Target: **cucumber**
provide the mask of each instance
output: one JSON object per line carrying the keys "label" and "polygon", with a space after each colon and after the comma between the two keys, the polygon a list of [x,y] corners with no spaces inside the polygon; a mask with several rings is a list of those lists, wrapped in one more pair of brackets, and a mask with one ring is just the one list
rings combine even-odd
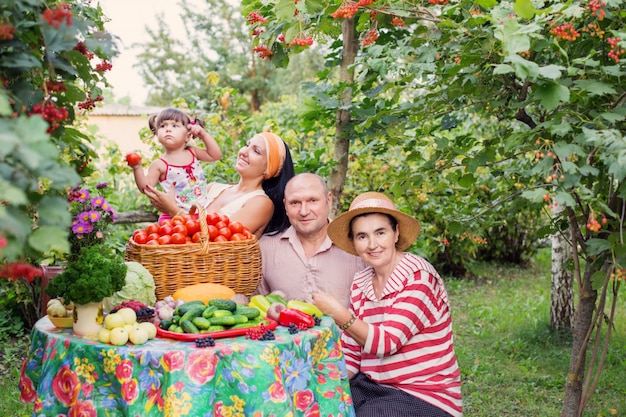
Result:
{"label": "cucumber", "polygon": [[213,299],[208,302],[208,305],[215,306],[219,309],[222,310],[227,310],[233,312],[236,310],[237,306],[236,302],[232,301],[233,300],[221,299]]}
{"label": "cucumber", "polygon": [[237,324],[234,325],[229,328],[231,329],[237,329],[246,328],[255,327],[261,324],[262,321],[260,320],[252,320],[254,321],[249,321],[245,323]]}
{"label": "cucumber", "polygon": [[173,324],[169,327],[168,331],[169,331],[177,333],[184,333],[183,329],[179,326],[175,324]]}
{"label": "cucumber", "polygon": [[229,316],[223,316],[219,317],[215,316],[209,319],[211,325],[230,326],[237,324],[237,322],[235,318],[235,316],[231,315]]}
{"label": "cucumber", "polygon": [[207,306],[204,310],[202,314],[202,317],[206,319],[208,319],[211,317],[213,317],[214,313],[217,309],[217,307],[213,306]]}
{"label": "cucumber", "polygon": [[215,317],[220,318],[218,317],[232,316],[233,314],[231,311],[227,310],[223,310],[217,309],[219,310],[215,310],[212,317]]}
{"label": "cucumber", "polygon": [[250,320],[258,318],[261,314],[260,310],[254,307],[247,307],[243,306],[245,307],[238,307],[235,313],[235,314],[239,315],[243,315],[247,317]]}
{"label": "cucumber", "polygon": [[176,315],[183,316],[190,309],[195,307],[199,307],[203,308],[207,306],[201,301],[191,301],[182,304],[178,306],[175,310],[174,314]]}
{"label": "cucumber", "polygon": [[159,324],[160,328],[164,330],[168,330],[172,325],[174,323],[172,318],[169,319],[161,320]]}
{"label": "cucumber", "polygon": [[197,317],[201,317],[204,310],[204,308],[200,307],[193,307],[187,311],[182,317],[181,315],[180,321],[181,323],[186,320],[191,321],[192,319]]}
{"label": "cucumber", "polygon": [[212,325],[206,330],[209,332],[217,332],[226,330],[226,327],[221,325]]}
{"label": "cucumber", "polygon": [[181,320],[181,326],[182,330],[186,333],[195,334],[200,333],[199,329],[190,321],[188,320]]}
{"label": "cucumber", "polygon": [[243,324],[248,322],[249,320],[247,316],[238,314],[233,315],[234,319],[235,317],[235,324]]}
{"label": "cucumber", "polygon": [[201,317],[195,317],[192,321],[193,324],[200,330],[204,330],[208,329],[211,325],[210,321],[208,319]]}

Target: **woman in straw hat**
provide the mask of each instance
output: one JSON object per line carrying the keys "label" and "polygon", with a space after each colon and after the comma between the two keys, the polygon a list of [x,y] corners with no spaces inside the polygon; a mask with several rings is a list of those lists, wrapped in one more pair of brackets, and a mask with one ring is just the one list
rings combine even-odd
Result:
{"label": "woman in straw hat", "polygon": [[450,311],[447,294],[442,279],[432,265],[419,256],[404,252],[419,236],[420,224],[416,219],[398,210],[393,202],[382,193],[366,192],[356,197],[348,210],[330,223],[328,233],[331,240],[346,252],[359,256],[370,266],[355,275],[351,290],[350,310],[346,309],[332,295],[322,292],[313,295],[313,301],[325,314],[331,316],[343,331],[342,345],[346,360],[353,400],[357,417],[403,416],[439,417],[462,416],[462,400],[460,374],[454,350]]}
{"label": "woman in straw hat", "polygon": [[[252,137],[240,150],[234,167],[241,177],[237,184],[208,183],[206,195],[200,200],[208,212],[215,212],[226,215],[233,221],[239,221],[258,237],[264,234],[271,234],[284,231],[289,225],[283,202],[285,185],[294,174],[294,168],[288,147],[278,135],[270,132],[262,132]],[[160,192],[154,187],[147,186],[145,192],[153,206],[162,212],[173,216],[182,214],[171,188],[169,193]]]}

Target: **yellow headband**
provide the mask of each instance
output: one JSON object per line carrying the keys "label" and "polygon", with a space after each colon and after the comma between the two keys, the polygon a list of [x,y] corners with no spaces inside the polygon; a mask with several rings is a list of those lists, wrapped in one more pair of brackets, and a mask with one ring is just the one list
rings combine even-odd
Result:
{"label": "yellow headband", "polygon": [[285,144],[279,136],[270,132],[263,132],[259,134],[264,138],[266,144],[267,158],[266,178],[272,178],[277,176],[281,171],[286,155],[286,151]]}

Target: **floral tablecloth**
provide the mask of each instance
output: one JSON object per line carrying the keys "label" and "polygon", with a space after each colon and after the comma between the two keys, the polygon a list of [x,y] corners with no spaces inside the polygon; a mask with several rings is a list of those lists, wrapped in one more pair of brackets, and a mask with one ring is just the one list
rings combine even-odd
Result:
{"label": "floral tablecloth", "polygon": [[31,334],[31,348],[22,368],[20,381],[21,401],[34,403],[34,416],[141,416],[189,416],[194,417],[231,416],[278,417],[301,416],[354,416],[346,368],[339,341],[339,331],[330,318],[324,317],[320,326],[291,335],[285,327],[279,326],[275,331],[275,341],[249,340],[244,336],[217,340],[215,347],[199,348],[192,342],[182,342],[158,338],[141,345],[112,346],[74,335],[70,329],[57,329],[46,316],[37,322]]}

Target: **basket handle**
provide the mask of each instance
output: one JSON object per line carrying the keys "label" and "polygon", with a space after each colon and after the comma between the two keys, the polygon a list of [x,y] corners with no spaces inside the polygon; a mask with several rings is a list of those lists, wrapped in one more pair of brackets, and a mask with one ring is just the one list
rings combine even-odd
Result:
{"label": "basket handle", "polygon": [[189,214],[193,216],[197,210],[199,225],[200,223],[201,235],[200,242],[198,242],[202,245],[201,254],[209,254],[209,249],[210,237],[208,233],[208,224],[206,219],[207,215],[206,210],[201,204],[194,202],[190,209]]}

